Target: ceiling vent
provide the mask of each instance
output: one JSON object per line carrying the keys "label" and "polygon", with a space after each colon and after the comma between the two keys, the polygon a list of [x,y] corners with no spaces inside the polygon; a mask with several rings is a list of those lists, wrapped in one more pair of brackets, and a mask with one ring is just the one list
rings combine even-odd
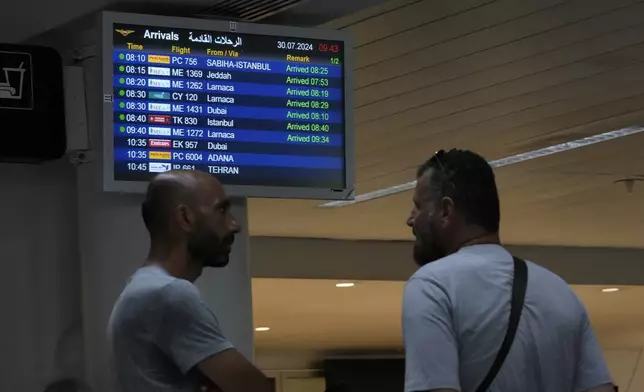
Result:
{"label": "ceiling vent", "polygon": [[217,19],[222,19],[255,22],[280,13],[288,9],[306,2],[309,0],[219,0],[213,5],[198,14],[201,17]]}

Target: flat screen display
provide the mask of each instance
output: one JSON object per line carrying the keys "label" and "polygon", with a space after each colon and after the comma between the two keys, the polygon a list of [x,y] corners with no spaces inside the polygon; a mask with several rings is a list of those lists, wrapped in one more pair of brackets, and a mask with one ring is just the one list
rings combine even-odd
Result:
{"label": "flat screen display", "polygon": [[353,188],[353,134],[350,111],[348,107],[347,43],[343,33],[284,27],[127,14],[107,13],[104,17],[104,56],[105,184],[106,190],[139,191],[155,174],[171,170],[200,170],[216,176],[232,195],[258,197],[293,197],[331,199],[347,199]]}

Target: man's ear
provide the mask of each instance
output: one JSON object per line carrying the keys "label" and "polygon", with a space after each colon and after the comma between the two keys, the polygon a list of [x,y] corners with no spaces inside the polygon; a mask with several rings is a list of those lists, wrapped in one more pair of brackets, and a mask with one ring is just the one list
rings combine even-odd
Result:
{"label": "man's ear", "polygon": [[179,204],[175,209],[175,218],[178,223],[180,228],[185,231],[188,232],[192,231],[195,223],[195,219],[194,212],[184,204]]}
{"label": "man's ear", "polygon": [[455,205],[453,200],[449,197],[444,197],[441,199],[440,206],[440,216],[442,221],[444,221],[448,219],[454,215],[455,211]]}

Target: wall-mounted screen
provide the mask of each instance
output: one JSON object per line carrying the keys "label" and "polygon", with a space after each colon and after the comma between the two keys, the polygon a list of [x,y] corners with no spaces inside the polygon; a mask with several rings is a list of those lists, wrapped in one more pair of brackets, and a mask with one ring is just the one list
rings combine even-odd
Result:
{"label": "wall-mounted screen", "polygon": [[103,19],[104,184],[107,191],[144,192],[147,181],[158,173],[170,170],[200,170],[216,176],[233,196],[347,199],[353,196],[354,172],[350,45],[344,32],[218,21],[104,12]]}

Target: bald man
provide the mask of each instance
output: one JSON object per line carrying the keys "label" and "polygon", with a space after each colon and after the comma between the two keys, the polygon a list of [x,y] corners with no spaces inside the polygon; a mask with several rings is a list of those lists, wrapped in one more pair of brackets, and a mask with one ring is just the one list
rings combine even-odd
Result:
{"label": "bald man", "polygon": [[229,392],[270,392],[271,386],[265,376],[241,355],[223,335],[216,317],[204,303],[193,283],[206,267],[222,267],[227,266],[235,234],[241,230],[230,211],[231,203],[222,186],[215,178],[202,172],[174,171],[158,175],[149,184],[145,200],[142,205],[142,216],[150,237],[151,244],[149,254],[144,264],[130,279],[115,305],[109,323],[108,332],[112,353],[112,363],[123,392],[203,391],[207,390]]}

